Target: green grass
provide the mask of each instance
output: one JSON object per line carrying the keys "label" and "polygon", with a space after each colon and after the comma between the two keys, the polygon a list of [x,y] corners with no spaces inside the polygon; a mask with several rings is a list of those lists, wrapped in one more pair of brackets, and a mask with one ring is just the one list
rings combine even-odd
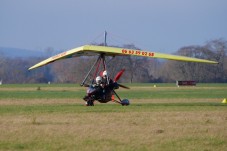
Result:
{"label": "green grass", "polygon": [[0,92],[0,99],[12,98],[23,99],[32,99],[37,98],[41,99],[46,98],[82,98],[85,94],[85,92],[83,91],[71,92],[73,91],[50,91],[48,90],[44,91],[40,90],[42,91],[8,91]]}
{"label": "green grass", "polygon": [[[183,89],[179,88],[178,90],[173,90],[170,88],[160,89],[160,88],[157,90],[152,88],[149,90],[139,91],[135,90],[121,91],[117,91],[119,95],[123,98],[134,99],[148,99],[157,98],[155,99],[162,98],[223,98],[227,97],[227,88],[225,89],[218,89],[214,91],[214,89],[190,89]],[[25,99],[40,98],[40,99],[45,98],[82,98],[86,94],[85,90],[73,91],[62,91],[46,90],[42,90],[40,91],[0,91],[0,99],[13,98],[21,99]]]}
{"label": "green grass", "polygon": [[0,115],[9,114],[29,114],[34,113],[38,114],[47,113],[98,113],[102,113],[115,112],[120,113],[141,112],[152,112],[161,111],[165,108],[165,111],[195,111],[202,110],[206,111],[207,110],[214,111],[218,109],[221,110],[226,110],[227,108],[226,104],[216,103],[208,103],[204,102],[206,103],[148,103],[141,103],[143,104],[138,103],[132,104],[128,107],[124,106],[120,106],[117,104],[108,104],[102,105],[104,104],[98,104],[93,108],[86,108],[81,104],[70,104],[48,105],[14,105],[0,106]]}
{"label": "green grass", "polygon": [[140,104],[136,103],[131,105],[127,107],[123,107],[116,104],[110,104],[106,105],[96,104],[96,106],[92,108],[86,108],[81,104],[71,104],[49,105],[16,105],[0,106],[0,114],[1,116],[6,115],[29,115],[33,114],[37,115],[48,114],[68,114],[95,113],[118,113],[129,114],[133,112],[138,112],[136,113],[143,112],[160,112],[164,110],[166,111],[173,112],[177,112],[186,111],[190,112],[195,111],[214,111],[218,110],[223,111],[227,111],[227,107],[225,104],[217,103],[158,103]]}
{"label": "green grass", "polygon": [[[122,98],[135,99],[157,99],[170,98],[168,99],[175,98],[227,98],[227,84],[201,84],[196,87],[182,87],[178,88],[173,84],[155,84],[159,87],[154,88],[152,84],[128,84],[131,88],[131,90],[125,90],[119,89],[117,91]],[[78,98],[76,99],[82,98],[85,94],[86,89],[77,85],[69,84],[51,84],[53,85],[42,84],[30,85],[32,84],[24,85],[4,85],[0,86],[0,99],[13,98],[21,99],[25,99],[40,98],[40,99],[47,98]],[[13,89],[8,91],[3,88]],[[141,91],[138,91],[138,87],[141,87]],[[5,91],[1,91],[2,88]],[[58,90],[54,89],[58,88]],[[40,88],[40,90],[37,89]]]}
{"label": "green grass", "polygon": [[80,87],[80,85],[78,84],[47,84],[41,83],[39,84],[6,84],[0,85],[0,89],[3,88],[19,88],[17,87],[24,88],[30,88],[45,87],[62,87],[60,88],[65,87]]}
{"label": "green grass", "polygon": [[[130,106],[122,106],[112,103],[102,104],[96,103],[94,107],[84,107],[82,98],[85,93],[85,89],[73,84],[56,84],[48,85],[46,84],[24,85],[4,85],[0,86],[0,150],[65,150],[83,150],[87,151],[96,150],[118,150],[122,151],[133,150],[146,151],[150,150],[161,151],[165,150],[176,151],[182,151],[201,150],[205,151],[214,150],[221,151],[227,149],[227,105],[220,102],[227,97],[227,84],[200,84],[195,87],[182,87],[178,88],[173,84],[157,84],[156,88],[153,87],[154,84],[125,84],[131,87],[131,91],[122,89],[116,91],[123,98],[128,98],[132,101]],[[40,90],[36,89],[40,86]]]}

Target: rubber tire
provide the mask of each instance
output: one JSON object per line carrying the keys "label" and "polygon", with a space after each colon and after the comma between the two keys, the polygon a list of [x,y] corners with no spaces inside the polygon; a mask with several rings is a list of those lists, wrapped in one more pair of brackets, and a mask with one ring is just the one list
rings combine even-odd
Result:
{"label": "rubber tire", "polygon": [[122,106],[126,106],[130,105],[130,103],[128,99],[123,99],[121,102]]}

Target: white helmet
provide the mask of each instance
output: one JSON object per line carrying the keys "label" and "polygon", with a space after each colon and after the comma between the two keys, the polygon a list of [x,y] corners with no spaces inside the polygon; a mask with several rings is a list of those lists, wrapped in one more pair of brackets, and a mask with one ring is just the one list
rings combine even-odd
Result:
{"label": "white helmet", "polygon": [[105,69],[103,72],[103,76],[107,76],[107,71]]}
{"label": "white helmet", "polygon": [[102,79],[100,76],[97,76],[96,79],[96,83],[99,84],[101,83]]}

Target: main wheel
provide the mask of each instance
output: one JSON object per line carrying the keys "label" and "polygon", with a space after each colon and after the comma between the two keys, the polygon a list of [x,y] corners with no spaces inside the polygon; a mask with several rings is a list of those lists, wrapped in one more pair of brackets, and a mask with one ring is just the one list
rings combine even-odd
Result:
{"label": "main wheel", "polygon": [[93,100],[89,100],[85,103],[88,103],[85,105],[90,106],[94,106],[94,101]]}
{"label": "main wheel", "polygon": [[128,99],[123,99],[121,102],[122,106],[126,106],[130,105],[130,103]]}
{"label": "main wheel", "polygon": [[86,96],[83,98],[86,103],[85,105],[88,106],[94,106],[94,99],[92,97]]}

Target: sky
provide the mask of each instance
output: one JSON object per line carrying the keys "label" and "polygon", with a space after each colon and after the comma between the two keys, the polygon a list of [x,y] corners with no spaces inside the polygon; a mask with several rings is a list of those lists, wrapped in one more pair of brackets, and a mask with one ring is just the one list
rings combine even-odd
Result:
{"label": "sky", "polygon": [[159,52],[172,53],[185,46],[196,45],[203,45],[208,41],[222,38],[227,41],[227,0],[0,0],[0,47],[7,47],[18,48],[42,51],[50,47],[56,50],[65,50],[96,42],[101,42],[103,39],[103,34],[105,30],[108,32],[107,43],[110,45],[119,44],[117,45],[129,44],[133,44],[142,49],[150,51]]}

